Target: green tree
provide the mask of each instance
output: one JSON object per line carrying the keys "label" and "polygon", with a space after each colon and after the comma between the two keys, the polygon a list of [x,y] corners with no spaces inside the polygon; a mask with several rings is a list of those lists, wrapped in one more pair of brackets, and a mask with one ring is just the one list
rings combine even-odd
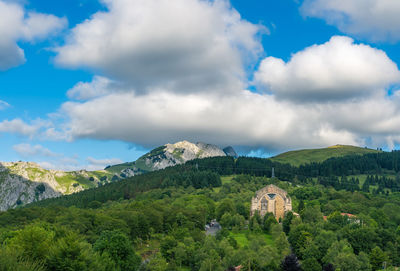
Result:
{"label": "green tree", "polygon": [[263,225],[263,228],[266,233],[270,233],[271,231],[271,226],[278,223],[276,219],[272,213],[268,213],[264,216],[263,221],[264,221]]}
{"label": "green tree", "polygon": [[357,257],[360,264],[360,270],[365,271],[371,271],[371,266],[368,254],[367,254],[364,252],[360,252],[358,256]]}
{"label": "green tree", "polygon": [[306,223],[316,223],[321,222],[323,218],[319,206],[311,206],[307,205],[301,214],[302,221]]}
{"label": "green tree", "polygon": [[304,201],[301,199],[299,202],[298,209],[298,213],[300,213],[304,210],[305,206]]}
{"label": "green tree", "polygon": [[342,271],[362,271],[361,264],[356,256],[353,252],[353,250],[349,243],[345,240],[338,241],[334,242],[323,259],[323,262],[327,264],[332,263],[336,269],[340,269]]}
{"label": "green tree", "polygon": [[136,270],[141,262],[141,258],[134,253],[133,247],[126,235],[118,231],[103,231],[98,240],[94,243],[94,249],[99,252],[103,256],[109,256],[114,262],[116,266],[122,270]]}
{"label": "green tree", "polygon": [[225,199],[217,206],[216,211],[216,215],[218,220],[220,220],[225,213],[229,213],[234,214],[235,212],[235,207],[232,200],[230,199]]}
{"label": "green tree", "polygon": [[231,229],[232,227],[232,218],[233,218],[231,214],[232,213],[224,213],[219,221],[222,227],[224,228]]}
{"label": "green tree", "polygon": [[307,243],[303,249],[302,247],[301,254],[303,259],[306,259],[313,258],[317,260],[319,260],[321,259],[323,255],[322,256],[321,252],[315,243],[309,238],[308,240],[307,238]]}
{"label": "green tree", "polygon": [[291,230],[288,239],[289,243],[290,243],[295,254],[299,256],[300,259],[302,259],[302,252],[306,247],[309,242],[311,235],[308,231],[305,230],[304,225],[299,225]]}
{"label": "green tree", "polygon": [[281,233],[278,238],[275,239],[275,245],[277,249],[277,251],[280,256],[281,260],[285,257],[290,254],[290,245],[284,232],[281,232]]}
{"label": "green tree", "polygon": [[373,248],[371,252],[369,257],[371,266],[372,266],[372,270],[376,271],[374,270],[382,269],[383,264],[386,260],[387,262],[387,256],[382,250],[380,247],[376,246],[377,247]]}
{"label": "green tree", "polygon": [[223,269],[221,265],[221,261],[220,257],[217,252],[213,249],[208,252],[208,255],[201,264],[200,271],[222,271]]}
{"label": "green tree", "polygon": [[362,270],[361,269],[361,265],[358,260],[354,253],[339,253],[337,257],[335,259],[333,263],[336,268],[342,271],[364,271]]}
{"label": "green tree", "polygon": [[182,243],[178,243],[178,244],[174,249],[174,254],[176,263],[181,267],[182,267],[182,264],[186,261],[187,255],[187,253],[185,245]]}
{"label": "green tree", "polygon": [[161,253],[165,259],[166,258],[168,260],[172,259],[174,256],[174,249],[177,245],[178,243],[174,237],[168,235],[161,241],[160,248]]}
{"label": "green tree", "polygon": [[287,234],[289,234],[291,224],[292,220],[294,217],[294,216],[292,212],[287,212],[289,213],[286,213],[282,223],[283,231]]}
{"label": "green tree", "polygon": [[282,260],[281,267],[282,271],[301,271],[303,270],[296,256],[297,255],[291,254],[287,256],[286,256],[283,261]]}
{"label": "green tree", "polygon": [[331,231],[326,231],[322,230],[316,237],[314,241],[317,246],[321,256],[325,255],[326,254],[328,250],[335,241],[337,241],[337,237],[335,233]]}
{"label": "green tree", "polygon": [[329,263],[333,263],[340,253],[345,253],[349,254],[353,253],[353,250],[349,243],[348,244],[347,240],[339,240],[341,241],[336,241],[333,243],[332,244],[327,251],[326,255],[323,258],[323,263],[327,264]]}
{"label": "green tree", "polygon": [[52,231],[48,230],[43,227],[39,225],[30,225],[16,232],[15,237],[9,240],[8,243],[9,246],[21,252],[23,258],[35,261],[44,261],[48,252],[48,248],[52,243],[54,239],[55,233]]}
{"label": "green tree", "polygon": [[322,268],[320,264],[317,259],[316,259],[312,257],[311,258],[307,258],[303,261],[302,262],[302,269],[305,271],[321,271]]}
{"label": "green tree", "polygon": [[90,244],[80,240],[82,238],[73,233],[71,233],[60,239],[50,248],[46,263],[46,267],[50,270],[59,271],[67,270],[71,271],[100,270],[112,270],[114,267],[112,260],[104,255],[100,258],[98,254],[94,253]]}
{"label": "green tree", "polygon": [[270,246],[263,246],[256,252],[258,256],[256,259],[257,266],[262,270],[275,270],[278,268],[280,261],[278,253],[276,249]]}
{"label": "green tree", "polygon": [[42,264],[39,263],[35,261],[31,261],[24,259],[21,255],[17,250],[3,247],[1,247],[0,250],[0,271],[43,271],[45,270]]}
{"label": "green tree", "polygon": [[150,261],[146,266],[146,270],[153,271],[166,271],[168,267],[168,263],[167,262],[162,256],[160,253],[157,253]]}

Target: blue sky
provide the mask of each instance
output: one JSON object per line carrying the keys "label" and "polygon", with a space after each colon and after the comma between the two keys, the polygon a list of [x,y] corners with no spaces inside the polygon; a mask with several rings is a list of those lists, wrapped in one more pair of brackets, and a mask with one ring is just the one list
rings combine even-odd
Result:
{"label": "blue sky", "polygon": [[344,144],[394,149],[400,143],[400,106],[399,102],[400,22],[397,15],[400,7],[396,0],[386,2],[353,0],[301,0],[235,0],[227,1],[177,0],[173,2],[165,0],[64,0],[54,1],[42,0],[10,1],[0,0],[0,67],[0,161],[30,160],[49,168],[70,170],[79,168],[96,169],[111,163],[134,160],[151,148],[178,140],[203,141],[221,146],[232,145],[243,154],[266,156],[286,150]]}

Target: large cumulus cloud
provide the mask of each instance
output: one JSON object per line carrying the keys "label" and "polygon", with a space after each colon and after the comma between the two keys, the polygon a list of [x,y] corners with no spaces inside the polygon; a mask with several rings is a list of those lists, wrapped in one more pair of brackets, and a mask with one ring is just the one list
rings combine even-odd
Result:
{"label": "large cumulus cloud", "polygon": [[255,76],[257,82],[280,98],[305,101],[330,101],[369,96],[390,86],[400,81],[400,72],[396,64],[382,51],[363,44],[355,44],[351,38],[340,36],[334,36],[327,42],[321,45],[314,45],[292,55],[291,59],[286,63],[281,59],[273,57],[268,57],[262,61],[258,71]]}
{"label": "large cumulus cloud", "polygon": [[82,103],[70,102],[63,105],[62,112],[70,116],[70,120],[68,133],[74,138],[116,139],[148,146],[154,146],[184,139],[195,141],[203,141],[223,145],[262,146],[274,149],[294,148],[300,146],[322,146],[337,143],[356,144],[360,143],[355,133],[332,123],[328,118],[329,114],[333,114],[339,108],[331,108],[327,113],[325,108],[314,106],[295,105],[288,102],[277,101],[275,97],[246,91],[242,91],[232,95],[223,97],[206,93],[186,95],[175,94],[168,92],[155,92],[144,95],[136,95],[132,93],[111,94]]}
{"label": "large cumulus cloud", "polygon": [[367,144],[392,146],[400,141],[400,95],[395,86],[400,82],[400,73],[396,65],[383,51],[364,44],[356,44],[350,37],[335,37],[323,44],[316,44],[294,54],[288,62],[272,57],[265,58],[255,74],[256,90],[249,91],[244,70],[263,53],[258,36],[264,28],[241,19],[240,15],[224,1],[176,0],[106,0],[107,10],[97,13],[73,29],[65,45],[57,49],[56,63],[72,68],[90,68],[96,75],[91,82],[79,82],[68,91],[69,101],[62,105],[58,115],[65,119],[61,126],[40,129],[40,133],[60,139],[92,138],[102,140],[116,139],[151,147],[179,140],[203,141],[223,145],[245,146],[275,150],[333,145],[338,143],[362,145]]}
{"label": "large cumulus cloud", "polygon": [[14,3],[0,0],[0,72],[19,65],[25,62],[24,50],[20,48],[18,44],[19,41],[33,42],[45,38],[49,35],[63,29],[66,25],[68,21],[64,18],[59,18],[53,15],[31,12],[26,12],[21,5]]}
{"label": "large cumulus cloud", "polygon": [[345,33],[368,39],[374,41],[396,41],[400,40],[400,21],[398,15],[400,12],[400,1],[396,0],[305,0],[301,6],[301,10],[304,15],[324,19],[328,23],[336,26]]}
{"label": "large cumulus cloud", "polygon": [[65,45],[56,49],[58,53],[55,61],[60,65],[73,68],[83,67],[98,71],[113,79],[119,80],[132,87],[139,92],[144,92],[159,88],[167,88],[174,92],[219,91],[224,90],[228,92],[243,85],[244,75],[242,66],[244,59],[248,60],[255,57],[262,52],[262,47],[257,36],[267,28],[244,21],[238,12],[230,7],[229,2],[220,0],[212,1],[186,0],[105,0],[107,11],[97,13],[73,29]]}
{"label": "large cumulus cloud", "polygon": [[400,73],[397,67],[384,52],[363,44],[354,44],[353,40],[347,37],[333,37],[324,44],[312,46],[294,54],[289,62],[270,57],[263,60],[255,76],[258,85],[271,90],[267,92],[253,92],[237,88],[228,95],[222,89],[214,92],[178,93],[167,88],[155,90],[142,94],[128,88],[123,91],[108,84],[99,84],[102,80],[95,78],[92,82],[79,84],[85,86],[89,93],[94,93],[98,85],[99,95],[84,101],[71,101],[64,104],[61,110],[62,114],[69,117],[66,133],[72,138],[116,139],[148,146],[153,146],[183,139],[211,142],[222,145],[235,145],[257,147],[279,150],[291,148],[323,146],[340,143],[362,145],[367,144],[393,146],[399,140],[400,114],[399,91],[390,96],[387,93],[387,87],[400,82]]}

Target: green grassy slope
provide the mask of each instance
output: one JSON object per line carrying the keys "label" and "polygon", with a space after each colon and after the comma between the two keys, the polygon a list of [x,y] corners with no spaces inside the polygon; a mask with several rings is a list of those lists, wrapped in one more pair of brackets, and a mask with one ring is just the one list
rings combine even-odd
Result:
{"label": "green grassy slope", "polygon": [[165,146],[161,146],[159,147],[154,149],[148,153],[142,156],[135,161],[133,162],[129,162],[121,164],[114,165],[106,168],[106,171],[116,174],[118,174],[125,169],[135,167],[140,170],[144,172],[152,171],[153,169],[154,168],[148,166],[145,161],[148,157],[149,158],[159,155],[163,153],[166,147]]}
{"label": "green grassy slope", "polygon": [[270,159],[277,162],[288,163],[294,166],[300,166],[298,165],[314,162],[321,162],[330,158],[335,157],[339,157],[349,155],[360,155],[370,153],[374,153],[379,152],[376,150],[346,145],[337,145],[329,147],[318,149],[309,149],[293,151],[282,153]]}
{"label": "green grassy slope", "polygon": [[76,190],[75,187],[81,186],[84,189],[94,188],[97,187],[99,182],[104,184],[110,181],[114,173],[102,170],[96,171],[75,171],[60,173],[61,172],[56,173],[50,170],[44,169],[37,165],[33,164],[29,165],[25,167],[21,167],[21,163],[15,163],[8,167],[9,172],[2,172],[2,175],[6,176],[12,174],[18,176],[23,176],[27,175],[27,179],[31,180],[33,182],[40,182],[54,178],[59,185],[60,191],[64,193],[69,194],[77,191]]}

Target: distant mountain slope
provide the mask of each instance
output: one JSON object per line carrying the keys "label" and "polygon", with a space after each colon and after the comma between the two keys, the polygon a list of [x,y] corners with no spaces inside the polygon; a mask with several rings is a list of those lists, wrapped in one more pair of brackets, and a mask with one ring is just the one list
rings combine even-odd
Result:
{"label": "distant mountain slope", "polygon": [[2,211],[22,205],[48,198],[56,197],[65,194],[69,194],[98,186],[111,181],[113,174],[106,171],[99,171],[89,172],[84,170],[71,172],[48,170],[41,168],[38,164],[30,162],[11,162],[9,163],[0,163],[0,211]]}
{"label": "distant mountain slope", "polygon": [[309,149],[293,151],[286,152],[278,155],[270,159],[276,162],[284,163],[288,163],[294,166],[300,166],[298,165],[314,162],[321,162],[333,157],[339,157],[349,155],[360,155],[370,153],[376,153],[380,151],[371,149],[358,147],[354,146],[344,145],[337,145],[329,147],[318,149]]}
{"label": "distant mountain slope", "polygon": [[167,167],[182,164],[193,159],[202,158],[224,156],[231,155],[238,156],[232,147],[228,147],[223,150],[216,146],[211,144],[201,143],[193,143],[186,141],[183,141],[172,144],[166,144],[155,149],[144,155],[134,162],[125,163],[105,168],[108,171],[118,175],[123,178],[134,176],[146,172],[163,169]]}
{"label": "distant mountain slope", "polygon": [[[197,158],[201,158],[221,156],[226,156],[227,154],[217,146],[203,143],[191,143],[187,141],[183,141],[173,144],[169,144],[159,147],[144,155],[134,162],[130,162],[108,167],[104,170],[96,171],[88,171],[84,170],[68,172],[42,169],[38,164],[30,162],[20,162],[0,163],[0,211],[5,210],[45,199],[82,191],[83,190],[100,186],[107,183],[118,181],[125,178],[165,168],[171,166],[178,165]],[[226,148],[230,155],[236,154],[232,147]]]}

